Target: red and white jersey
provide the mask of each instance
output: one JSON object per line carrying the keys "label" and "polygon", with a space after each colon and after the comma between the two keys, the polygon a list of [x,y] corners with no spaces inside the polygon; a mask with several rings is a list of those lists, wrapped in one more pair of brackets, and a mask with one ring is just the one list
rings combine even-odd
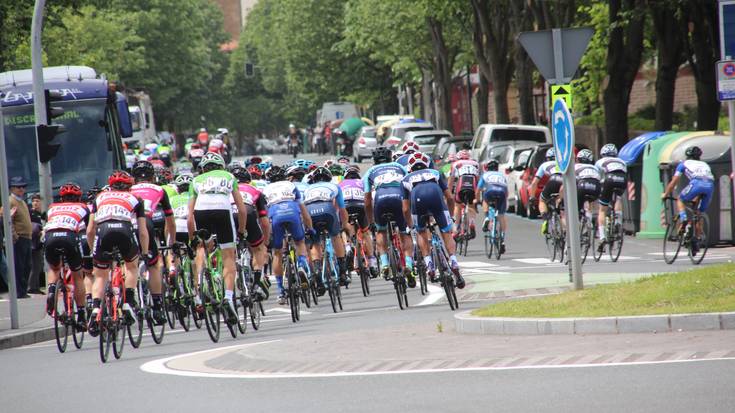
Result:
{"label": "red and white jersey", "polygon": [[460,160],[456,161],[452,164],[450,172],[450,176],[457,178],[464,175],[471,175],[479,178],[480,171],[480,167],[478,162],[470,159],[471,160]]}
{"label": "red and white jersey", "polygon": [[216,138],[215,138],[210,141],[209,146],[210,152],[212,148],[216,148],[221,150],[224,146],[224,144],[223,140]]}
{"label": "red and white jersey", "polygon": [[[132,186],[130,192],[142,200],[145,208],[145,212],[148,217],[152,217],[158,206],[167,196],[164,189],[157,185],[149,183],[139,183]],[[170,201],[167,206],[165,201],[162,205],[164,208],[164,213],[170,216],[173,212],[170,206]]]}
{"label": "red and white jersey", "polygon": [[47,213],[47,221],[43,231],[66,230],[74,232],[79,232],[86,227],[86,222],[89,218],[90,212],[86,205],[80,202],[63,202],[51,204]]}
{"label": "red and white jersey", "polygon": [[205,152],[203,149],[199,148],[194,148],[189,150],[189,157],[192,158],[199,158],[204,156]]}
{"label": "red and white jersey", "polygon": [[139,217],[145,217],[145,209],[143,201],[131,192],[111,190],[102,192],[97,197],[93,205],[93,212],[97,223],[109,221],[118,221],[134,223]]}

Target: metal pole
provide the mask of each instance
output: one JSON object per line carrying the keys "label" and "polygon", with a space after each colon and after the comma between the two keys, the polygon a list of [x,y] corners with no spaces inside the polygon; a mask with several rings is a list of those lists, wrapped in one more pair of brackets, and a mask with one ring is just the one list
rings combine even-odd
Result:
{"label": "metal pole", "polygon": [[735,171],[735,101],[729,100],[727,103],[728,108],[729,124],[730,133],[731,157],[731,171]]}
{"label": "metal pole", "polygon": [[473,113],[472,102],[472,97],[471,76],[470,67],[468,64],[466,67],[467,74],[466,78],[467,88],[467,100],[468,104],[469,122],[468,127],[469,125],[469,131],[472,132],[474,131]]}
{"label": "metal pole", "polygon": [[[36,0],[34,8],[34,12],[32,20],[31,43],[31,51],[32,69],[34,110],[36,125],[48,125],[49,120],[46,118],[42,55],[42,47],[41,43],[43,23],[43,13],[45,6],[45,0]],[[38,171],[39,179],[39,189],[42,199],[43,209],[47,210],[52,198],[52,184],[50,162],[43,163],[39,161]],[[37,155],[40,160],[40,155],[38,152],[38,137],[36,132]]]}
{"label": "metal pole", "polygon": [[2,104],[0,101],[0,194],[4,207],[2,212],[7,268],[7,275],[9,290],[9,295],[11,326],[12,329],[18,329],[19,325],[17,301],[17,290],[15,273],[14,250],[12,231],[11,213],[9,202],[10,197],[5,144],[5,126],[2,108]]}
{"label": "metal pole", "polygon": [[[733,182],[733,172],[735,172],[735,101],[729,99],[727,103],[730,134],[731,169],[731,191],[733,191],[731,194],[735,193],[735,182]],[[719,18],[720,51],[721,55],[721,60],[729,60],[733,57],[726,54],[726,47],[724,10],[725,5],[729,5],[732,6],[732,2],[728,2],[723,0],[719,0],[718,4]]]}
{"label": "metal pole", "polygon": [[[564,183],[564,196],[566,208],[566,216],[569,251],[569,267],[575,290],[583,289],[583,278],[581,266],[581,254],[580,233],[579,212],[577,206],[578,201],[577,198],[574,155],[573,154],[568,167],[563,175]],[[552,35],[556,78],[553,83],[563,83],[564,79],[563,62],[562,37],[562,33],[561,29],[552,29]],[[550,125],[554,125],[554,119],[550,119]]]}

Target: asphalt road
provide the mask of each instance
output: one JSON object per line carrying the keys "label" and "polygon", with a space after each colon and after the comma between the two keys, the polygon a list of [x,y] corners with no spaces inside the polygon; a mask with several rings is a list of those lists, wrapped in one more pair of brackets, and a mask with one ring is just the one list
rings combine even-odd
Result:
{"label": "asphalt road", "polygon": [[[439,288],[432,288],[430,296],[422,297],[417,289],[409,291],[409,310],[399,311],[391,285],[379,279],[372,282],[372,296],[363,298],[358,285],[344,292],[344,311],[334,315],[327,303],[304,311],[301,322],[292,324],[287,308],[268,303],[261,330],[232,339],[223,328],[220,343],[212,344],[205,331],[167,330],[163,343],[156,346],[147,335],[140,350],[126,345],[122,359],[102,364],[99,360],[96,340],[87,339],[82,350],[71,349],[61,356],[52,341],[0,352],[0,412],[30,412],[58,410],[67,406],[74,411],[191,411],[237,409],[258,411],[345,412],[403,411],[471,412],[480,411],[605,411],[728,412],[735,410],[735,396],[732,384],[735,380],[735,332],[716,332],[602,336],[511,337],[467,336],[454,333],[453,316]],[[460,258],[469,286],[459,294],[463,311],[513,296],[516,290],[550,291],[568,286],[566,269],[562,264],[545,262],[545,248],[538,233],[538,222],[515,218],[510,220],[508,254],[493,263],[483,257],[480,237],[471,243],[469,256]],[[584,265],[587,282],[608,282],[646,274],[691,268],[684,260],[670,267],[656,254],[659,242],[628,239],[620,263],[603,262]],[[704,265],[733,259],[732,249],[712,250]]]}

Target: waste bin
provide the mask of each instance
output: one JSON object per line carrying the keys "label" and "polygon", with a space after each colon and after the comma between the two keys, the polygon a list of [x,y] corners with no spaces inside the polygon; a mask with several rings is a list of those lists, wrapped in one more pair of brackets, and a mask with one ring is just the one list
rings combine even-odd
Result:
{"label": "waste bin", "polygon": [[622,198],[623,208],[623,225],[624,229],[627,234],[634,234],[640,230],[640,220],[642,188],[641,184],[642,180],[643,166],[642,158],[645,147],[647,143],[667,134],[668,132],[659,131],[646,133],[635,138],[630,141],[620,149],[618,157],[626,162],[628,174],[627,179],[627,186]]}
{"label": "waste bin", "polygon": [[[733,223],[733,200],[732,171],[730,155],[730,137],[725,135],[710,134],[705,136],[690,137],[676,141],[663,151],[660,159],[661,181],[665,186],[670,181],[678,164],[686,159],[685,152],[688,147],[697,146],[701,148],[703,152],[701,159],[710,166],[714,178],[715,186],[712,199],[706,212],[709,218],[709,235],[708,242],[710,246],[722,243],[728,243],[733,244],[735,241]],[[675,197],[688,184],[688,180],[683,176],[675,192]]]}

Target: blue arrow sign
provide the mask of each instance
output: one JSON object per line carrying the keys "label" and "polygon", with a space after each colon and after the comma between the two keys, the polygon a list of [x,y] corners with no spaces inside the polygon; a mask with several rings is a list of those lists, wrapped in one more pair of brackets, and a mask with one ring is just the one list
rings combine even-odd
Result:
{"label": "blue arrow sign", "polygon": [[553,141],[555,149],[557,166],[564,174],[569,166],[573,155],[574,141],[574,129],[572,117],[564,100],[559,98],[554,104],[552,114]]}

